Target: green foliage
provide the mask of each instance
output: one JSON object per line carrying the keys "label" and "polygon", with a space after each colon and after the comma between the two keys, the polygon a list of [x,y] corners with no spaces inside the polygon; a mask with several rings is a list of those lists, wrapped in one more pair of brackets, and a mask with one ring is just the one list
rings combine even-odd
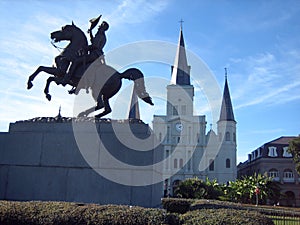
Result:
{"label": "green foliage", "polygon": [[125,224],[136,225],[163,224],[166,218],[166,216],[163,210],[155,209],[148,209],[140,207],[109,205],[101,206],[92,204],[78,205],[74,203],[58,202],[12,202],[0,201],[0,225],[21,225],[25,224],[32,225],[50,225],[62,224],[66,225],[70,224],[109,225]]}
{"label": "green foliage", "polygon": [[205,180],[207,181],[203,181],[196,177],[197,178],[193,178],[187,179],[181,182],[177,187],[174,192],[174,196],[181,198],[190,198],[195,199],[195,198],[199,199],[203,198],[208,199],[218,199],[218,197],[222,195],[222,191],[220,186],[219,185],[216,181],[216,180],[211,181],[207,179]]}
{"label": "green foliage", "polygon": [[186,214],[180,215],[181,223],[183,225],[199,225],[197,224],[206,225],[224,224],[229,225],[256,225],[260,224],[269,225],[274,225],[271,219],[264,216],[257,212],[249,211],[245,210],[225,209],[217,209],[219,210],[211,209],[201,209],[203,210],[198,210],[187,212]]}
{"label": "green foliage", "polygon": [[163,208],[167,210],[167,212],[176,213],[185,213],[190,209],[191,203],[194,201],[187,199],[181,199],[169,198],[165,198],[161,200],[163,201],[162,202]]}
{"label": "green foliage", "polygon": [[300,136],[298,136],[298,137],[289,142],[289,147],[288,151],[293,155],[293,159],[296,165],[296,169],[299,174],[300,174]]}
{"label": "green foliage", "polygon": [[165,212],[165,210],[136,207],[113,205],[80,204],[63,202],[16,202],[0,201],[0,225],[7,225],[67,225],[71,224],[90,225],[143,225],[154,224],[169,225],[200,224],[207,225],[224,224],[228,225],[235,224],[252,225],[257,224],[274,225],[269,219],[257,212],[258,207],[253,207],[254,211],[247,211],[239,204],[214,200],[171,199],[163,199],[164,207],[171,207],[176,205],[188,205],[190,210],[183,214]]}
{"label": "green foliage", "polygon": [[216,180],[211,181],[207,179],[204,181],[197,178],[192,178],[181,182],[177,187],[174,192],[174,196],[179,198],[200,199],[219,199],[221,200],[255,204],[256,202],[256,195],[255,191],[258,187],[259,191],[258,197],[259,204],[266,204],[267,199],[271,200],[273,203],[277,203],[279,199],[280,195],[280,189],[278,183],[272,181],[272,178],[266,176],[261,174],[255,174],[252,176],[244,177],[235,181],[229,182],[229,185],[221,185],[216,182]]}
{"label": "green foliage", "polygon": [[256,200],[256,195],[255,191],[257,187],[259,190],[258,198],[260,204],[266,204],[266,200],[269,199],[275,202],[277,202],[279,198],[280,194],[280,189],[278,183],[272,181],[272,178],[259,174],[255,174],[252,176],[244,177],[235,181],[231,181],[228,186],[223,186],[224,195],[222,200],[228,200],[236,202],[246,203],[250,203],[255,204]]}

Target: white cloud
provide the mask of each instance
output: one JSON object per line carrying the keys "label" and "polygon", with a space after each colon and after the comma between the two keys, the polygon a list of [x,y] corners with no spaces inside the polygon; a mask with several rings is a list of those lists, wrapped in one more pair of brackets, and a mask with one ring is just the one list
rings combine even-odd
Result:
{"label": "white cloud", "polygon": [[168,4],[168,1],[154,0],[155,1],[139,0],[123,0],[119,5],[115,11],[108,16],[109,22],[115,26],[120,24],[131,23],[141,23],[147,20],[155,15],[155,14],[160,12],[165,9]]}
{"label": "white cloud", "polygon": [[236,105],[235,109],[262,104],[265,106],[283,104],[292,101],[298,100],[300,96],[299,90],[300,84],[300,67],[298,61],[299,51],[293,49],[292,53],[288,51],[284,53],[278,54],[276,56],[272,53],[264,53],[242,59],[231,59],[230,65],[238,68],[239,72],[240,73],[232,75],[235,79],[236,86],[232,88],[232,96]]}

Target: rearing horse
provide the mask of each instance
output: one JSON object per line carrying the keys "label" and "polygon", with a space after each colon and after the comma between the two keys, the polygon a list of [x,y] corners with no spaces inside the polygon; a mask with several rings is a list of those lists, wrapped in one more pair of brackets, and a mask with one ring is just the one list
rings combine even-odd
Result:
{"label": "rearing horse", "polygon": [[[95,116],[99,118],[111,112],[111,109],[109,103],[109,99],[115,95],[120,90],[122,83],[121,79],[123,78],[134,81],[134,87],[138,96],[148,104],[153,105],[152,99],[146,91],[144,83],[144,77],[141,71],[135,68],[128,69],[122,73],[120,73],[113,68],[104,64],[100,64],[96,61],[89,66],[93,67],[93,72],[83,73],[89,65],[82,65],[78,67],[68,82],[68,84],[74,88],[68,92],[78,94],[79,90],[85,88],[91,88],[93,97],[97,104],[93,107],[79,114],[78,116],[86,116],[95,111],[104,108],[103,112]],[[51,39],[55,42],[66,40],[70,42],[60,55],[55,58],[55,66],[51,67],[39,66],[37,70],[28,78],[27,87],[29,89],[33,87],[32,80],[41,72],[45,72],[54,75],[48,78],[44,91],[46,97],[50,102],[51,98],[49,91],[50,82],[54,81],[58,85],[62,84],[61,81],[63,77],[66,73],[71,61],[73,60],[81,54],[86,54],[85,51],[88,45],[87,38],[80,28],[78,28],[72,21],[72,25],[63,26],[61,30],[57,31],[51,33]],[[87,68],[87,72],[91,68]]]}

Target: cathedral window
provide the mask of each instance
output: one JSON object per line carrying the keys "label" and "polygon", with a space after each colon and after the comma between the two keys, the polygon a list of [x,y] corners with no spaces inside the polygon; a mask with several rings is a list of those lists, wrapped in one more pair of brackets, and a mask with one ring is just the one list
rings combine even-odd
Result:
{"label": "cathedral window", "polygon": [[233,136],[233,141],[236,142],[236,133],[234,131]]}
{"label": "cathedral window", "polygon": [[174,107],[173,105],[173,111],[172,109],[173,113],[172,111],[173,115],[178,115],[178,106],[176,104]]}
{"label": "cathedral window", "polygon": [[209,171],[214,171],[214,161],[215,160],[211,159],[209,161]]}
{"label": "cathedral window", "polygon": [[231,167],[230,163],[230,159],[228,157],[226,160],[226,168],[230,168]]}
{"label": "cathedral window", "polygon": [[182,115],[186,115],[186,105],[182,105],[181,108],[181,113]]}
{"label": "cathedral window", "polygon": [[268,150],[269,148],[268,156],[271,157],[277,157],[278,155],[277,154],[276,147],[269,147]]}
{"label": "cathedral window", "polygon": [[292,154],[288,152],[288,147],[283,147],[283,157],[292,157]]}
{"label": "cathedral window", "polygon": [[228,132],[226,132],[225,140],[228,141],[230,141],[230,133]]}
{"label": "cathedral window", "polygon": [[180,143],[180,137],[177,137],[177,143]]}
{"label": "cathedral window", "polygon": [[170,127],[168,125],[167,130],[167,143],[171,142],[170,141],[170,137],[169,139],[170,135]]}
{"label": "cathedral window", "polygon": [[178,165],[177,166],[178,162],[178,161],[175,157],[174,162],[174,168],[177,169]]}
{"label": "cathedral window", "polygon": [[169,158],[169,152],[171,151],[167,150],[166,151],[166,162],[165,160],[166,164],[165,168],[168,169],[169,169],[169,161],[168,156]]}
{"label": "cathedral window", "polygon": [[182,168],[183,166],[183,161],[182,157],[179,161],[179,167]]}
{"label": "cathedral window", "polygon": [[188,160],[189,158],[188,163],[188,171],[192,170],[191,169],[191,151],[188,151]]}

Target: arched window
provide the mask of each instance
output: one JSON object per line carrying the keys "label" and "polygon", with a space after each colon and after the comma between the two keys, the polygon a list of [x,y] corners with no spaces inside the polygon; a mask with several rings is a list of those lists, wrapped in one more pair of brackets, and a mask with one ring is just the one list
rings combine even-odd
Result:
{"label": "arched window", "polygon": [[178,161],[175,157],[174,162],[174,168],[177,168],[178,167],[177,163],[178,165]]}
{"label": "arched window", "polygon": [[188,171],[192,170],[191,169],[191,163],[192,163],[191,159],[192,161],[191,156],[191,151],[188,151],[188,160],[189,158],[188,163]]}
{"label": "arched window", "polygon": [[168,156],[169,158],[169,152],[171,151],[167,150],[166,151],[166,157],[164,158],[168,159],[166,161],[165,168],[168,169],[169,169],[169,161]]}
{"label": "arched window", "polygon": [[211,159],[209,161],[209,171],[214,171],[214,161],[215,160]]}
{"label": "arched window", "polygon": [[271,168],[268,172],[268,176],[273,178],[274,181],[279,181],[279,173],[277,169],[272,168],[272,170]]}
{"label": "arched window", "polygon": [[200,135],[201,134],[197,133],[197,143],[200,143]]}
{"label": "arched window", "polygon": [[290,169],[285,169],[283,173],[283,181],[286,182],[294,182],[294,175],[292,170]]}
{"label": "arched window", "polygon": [[170,141],[170,137],[169,139],[170,135],[170,127],[168,125],[167,130],[167,143],[171,142]]}
{"label": "arched window", "polygon": [[179,167],[182,168],[183,166],[183,161],[182,157],[179,161]]}
{"label": "arched window", "polygon": [[296,200],[295,198],[296,196],[293,191],[286,191],[285,194],[286,198],[285,196],[285,202],[286,200],[285,205],[287,206],[291,206],[289,207],[294,206],[295,206]]}
{"label": "arched window", "polygon": [[159,142],[163,141],[162,140],[162,133],[159,133]]}
{"label": "arched window", "polygon": [[230,159],[228,157],[226,160],[226,168],[230,168],[231,167],[230,163]]}
{"label": "arched window", "polygon": [[228,132],[226,132],[225,139],[226,141],[230,141],[230,133]]}
{"label": "arched window", "polygon": [[173,115],[176,115],[174,116],[178,115],[178,105],[174,105],[176,106],[173,106],[173,111],[172,109],[173,113],[172,111]]}
{"label": "arched window", "polygon": [[234,131],[233,136],[233,141],[236,142],[236,133]]}

